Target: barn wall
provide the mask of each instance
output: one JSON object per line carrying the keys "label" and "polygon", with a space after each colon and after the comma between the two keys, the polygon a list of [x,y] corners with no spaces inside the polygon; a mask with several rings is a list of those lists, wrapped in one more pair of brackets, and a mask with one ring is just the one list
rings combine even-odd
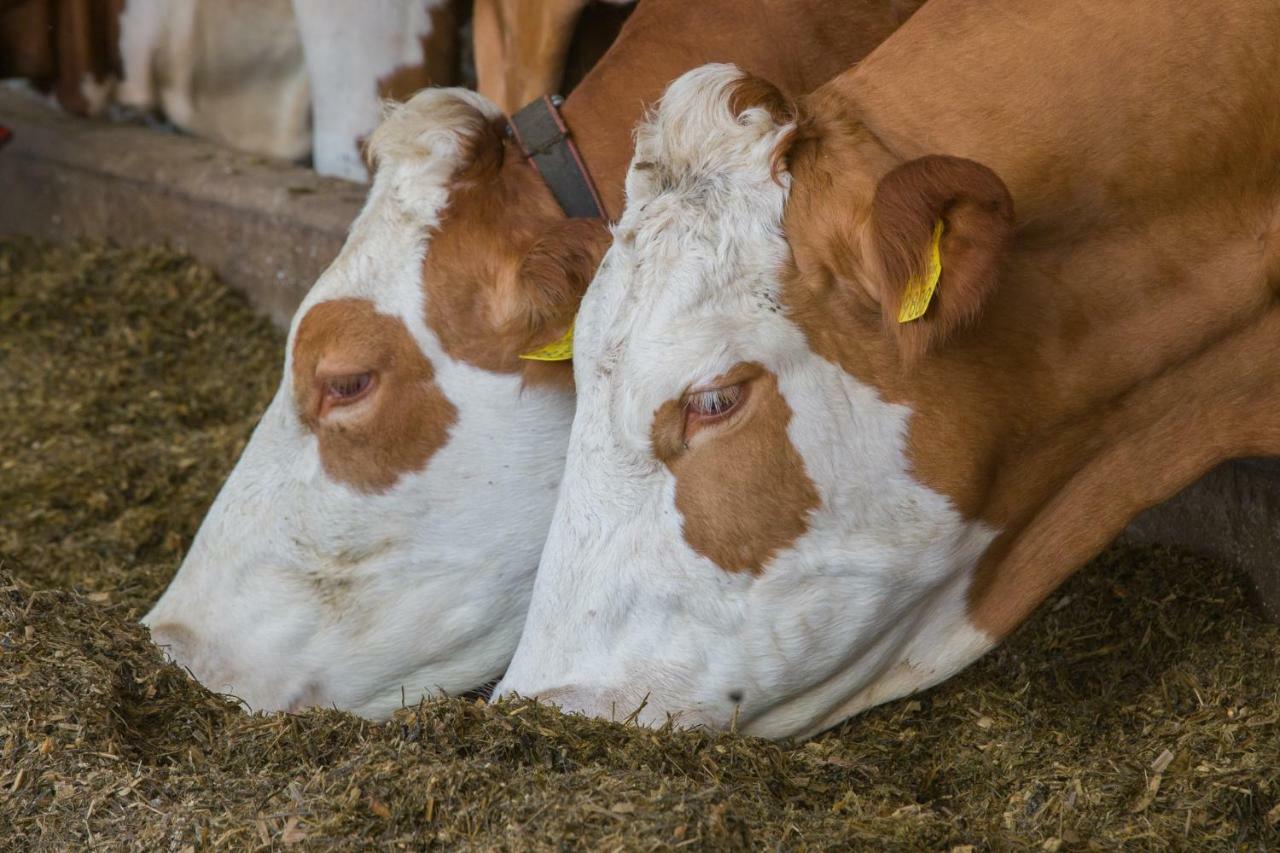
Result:
{"label": "barn wall", "polygon": [[167,244],[212,266],[229,283],[241,289],[280,325],[285,327],[302,296],[340,249],[348,227],[363,202],[365,186],[318,176],[308,169],[222,148],[203,140],[138,126],[83,120],[58,112],[23,92],[0,87],[0,121],[15,133],[11,143],[0,150],[0,232],[59,239],[83,236],[110,239],[121,245]]}

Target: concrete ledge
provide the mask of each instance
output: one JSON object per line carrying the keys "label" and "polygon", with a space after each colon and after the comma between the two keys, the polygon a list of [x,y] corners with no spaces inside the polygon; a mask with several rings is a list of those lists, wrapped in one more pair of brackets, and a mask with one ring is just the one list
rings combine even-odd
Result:
{"label": "concrete ledge", "polygon": [[202,140],[136,126],[84,120],[61,113],[21,91],[0,88],[0,122],[13,130],[13,140],[0,151],[0,233],[31,235],[53,240],[84,236],[109,239],[121,245],[166,244],[203,260],[281,325],[286,327],[300,299],[342,246],[348,227],[363,203],[365,187],[317,175],[311,170],[229,150]]}
{"label": "concrete ledge", "polygon": [[1258,603],[1265,614],[1274,621],[1280,621],[1280,459],[1250,459],[1237,461],[1219,467],[1171,500],[1140,515],[1125,532],[1129,538],[1172,545],[1207,554],[1237,564],[1251,579]]}
{"label": "concrete ledge", "polygon": [[[15,140],[0,152],[0,232],[60,239],[83,236],[106,238],[125,245],[165,243],[202,259],[282,326],[287,324],[302,296],[340,249],[348,226],[364,202],[365,187],[315,175],[309,170],[234,152],[203,141],[142,128],[82,120],[62,114],[19,92],[0,88],[0,122],[14,129]],[[1125,534],[1128,538],[1184,547],[1236,563],[1251,577],[1264,611],[1280,621],[1280,460],[1245,460],[1220,467],[1171,501],[1138,517]]]}

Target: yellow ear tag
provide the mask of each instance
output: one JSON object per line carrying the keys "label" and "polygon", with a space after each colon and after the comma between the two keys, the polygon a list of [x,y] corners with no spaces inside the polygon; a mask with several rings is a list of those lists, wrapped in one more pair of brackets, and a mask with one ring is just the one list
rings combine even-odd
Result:
{"label": "yellow ear tag", "polygon": [[571,360],[573,356],[573,346],[574,324],[571,322],[565,334],[558,340],[532,351],[518,355],[521,359],[546,362]]}
{"label": "yellow ear tag", "polygon": [[934,227],[927,266],[923,276],[914,277],[908,282],[898,314],[898,323],[904,324],[920,318],[925,314],[936,292],[942,269],[940,253],[940,239],[944,227],[940,218]]}

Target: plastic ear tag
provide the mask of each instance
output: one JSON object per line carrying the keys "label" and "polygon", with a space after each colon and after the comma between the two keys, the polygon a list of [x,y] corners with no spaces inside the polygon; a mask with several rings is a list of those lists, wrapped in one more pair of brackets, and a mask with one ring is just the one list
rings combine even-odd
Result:
{"label": "plastic ear tag", "polygon": [[571,322],[565,334],[556,341],[524,354],[520,354],[519,358],[527,360],[548,362],[555,361],[565,361],[573,359],[573,346],[574,324]]}
{"label": "plastic ear tag", "polygon": [[917,320],[925,314],[936,292],[942,269],[940,251],[940,239],[944,227],[940,218],[934,227],[926,270],[922,276],[913,277],[907,284],[898,315],[898,322],[902,324]]}

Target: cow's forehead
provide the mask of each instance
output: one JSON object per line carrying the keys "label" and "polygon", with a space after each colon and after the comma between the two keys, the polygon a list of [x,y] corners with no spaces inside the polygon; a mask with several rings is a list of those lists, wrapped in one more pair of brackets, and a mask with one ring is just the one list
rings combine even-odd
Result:
{"label": "cow's forehead", "polygon": [[315,305],[338,299],[360,299],[370,301],[381,313],[412,314],[421,301],[420,277],[414,273],[420,268],[427,249],[428,235],[425,229],[403,214],[393,195],[384,188],[375,187],[338,257],[317,282],[298,313],[301,318]]}
{"label": "cow's forehead", "polygon": [[774,173],[774,152],[789,127],[778,125],[764,109],[735,114],[733,96],[743,74],[730,66],[709,66],[689,73],[672,84],[656,110],[637,129],[636,153],[627,176],[628,204],[614,234],[619,257],[610,271],[645,280],[640,285],[661,286],[666,276],[677,275],[682,286],[674,293],[696,300],[728,287],[746,291],[758,287],[759,279],[773,273],[786,248],[781,236],[781,222],[788,191],[788,176]]}
{"label": "cow's forehead", "polygon": [[[677,363],[686,354],[704,356],[726,343],[721,333],[733,332],[733,325],[718,326],[715,319],[761,317],[778,311],[779,272],[790,255],[780,227],[788,192],[786,175],[775,178],[770,160],[784,130],[761,115],[742,120],[731,111],[732,82],[741,78],[741,73],[721,66],[676,82],[657,109],[637,130],[637,150],[628,177],[628,205],[614,231],[614,244],[584,304],[585,347],[592,356],[630,344],[659,341]],[[590,326],[604,331],[598,340],[592,340]]]}
{"label": "cow's forehead", "polygon": [[497,114],[494,106],[474,93],[458,89],[428,89],[403,104],[389,106],[387,115],[369,140],[369,152],[378,169],[365,204],[337,258],[316,283],[296,314],[293,332],[311,309],[327,301],[341,299],[366,300],[380,313],[419,318],[424,297],[421,270],[431,233],[440,226],[457,173],[469,162],[472,141]]}

